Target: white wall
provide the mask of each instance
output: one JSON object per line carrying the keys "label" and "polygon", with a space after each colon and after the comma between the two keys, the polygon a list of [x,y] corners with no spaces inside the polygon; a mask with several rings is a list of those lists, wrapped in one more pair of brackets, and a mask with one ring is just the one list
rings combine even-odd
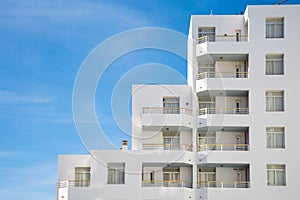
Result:
{"label": "white wall", "polygon": [[217,96],[215,99],[217,111],[219,107],[220,108],[236,108],[236,101],[239,101],[240,103],[240,108],[247,108],[248,106],[248,98],[246,97],[231,97],[221,96]]}
{"label": "white wall", "polygon": [[240,68],[240,72],[246,72],[245,69],[245,62],[241,61],[234,62],[232,61],[216,61],[215,64],[215,72],[220,73],[234,73],[232,74],[236,73],[236,67],[239,66]]}
{"label": "white wall", "polygon": [[[163,108],[163,97],[173,96],[180,97],[180,108],[193,109],[192,92],[191,87],[187,85],[167,85],[169,86],[163,85],[132,85],[132,104],[135,106],[132,106],[132,149],[135,150],[139,149],[140,143],[147,143],[148,141],[142,138],[148,137],[147,133],[143,129],[141,119],[142,112],[144,107],[158,107]],[[181,121],[179,121],[177,126],[181,126]],[[155,117],[155,115],[151,115],[151,117]],[[159,128],[156,132],[160,132]],[[163,121],[161,125],[163,127]]]}
{"label": "white wall", "polygon": [[240,140],[242,145],[243,144],[245,143],[245,133],[243,132],[217,132],[216,135],[216,143],[219,144],[235,144],[236,140],[235,141],[236,136],[240,136],[241,140]]}
{"label": "white wall", "polygon": [[192,183],[193,182],[192,177],[192,167],[180,167],[180,180]]}

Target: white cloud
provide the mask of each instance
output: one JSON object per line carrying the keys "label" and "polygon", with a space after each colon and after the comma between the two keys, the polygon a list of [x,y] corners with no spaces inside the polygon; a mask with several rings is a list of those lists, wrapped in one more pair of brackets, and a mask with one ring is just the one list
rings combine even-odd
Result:
{"label": "white cloud", "polygon": [[48,103],[52,102],[55,99],[51,97],[46,97],[41,95],[37,93],[30,93],[24,94],[16,92],[4,90],[0,90],[0,103],[31,103],[35,104]]}

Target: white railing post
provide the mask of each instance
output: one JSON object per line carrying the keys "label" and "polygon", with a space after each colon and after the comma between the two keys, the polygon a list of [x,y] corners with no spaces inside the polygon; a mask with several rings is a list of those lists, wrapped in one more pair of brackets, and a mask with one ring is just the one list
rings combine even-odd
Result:
{"label": "white railing post", "polygon": [[224,184],[222,180],[221,183],[221,188],[223,188]]}
{"label": "white railing post", "polygon": [[237,188],[237,181],[235,181],[234,184],[235,188]]}

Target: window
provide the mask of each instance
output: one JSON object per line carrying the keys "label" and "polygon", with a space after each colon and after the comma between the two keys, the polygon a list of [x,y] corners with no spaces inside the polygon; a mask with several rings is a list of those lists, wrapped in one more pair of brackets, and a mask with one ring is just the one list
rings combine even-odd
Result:
{"label": "window", "polygon": [[268,127],[266,128],[267,144],[267,148],[285,148],[285,141],[284,128],[282,127]]}
{"label": "window", "polygon": [[216,148],[215,143],[216,145],[216,136],[215,132],[200,132],[198,135],[199,147],[199,151],[211,150],[215,150]]}
{"label": "window", "polygon": [[107,184],[125,184],[125,163],[108,163],[107,167],[108,169],[108,173]]}
{"label": "window", "polygon": [[284,111],[284,92],[282,91],[267,91],[266,94],[266,110],[267,112],[274,111]]}
{"label": "window", "polygon": [[210,78],[214,78],[215,76],[215,64],[206,64],[202,63],[204,64],[199,64],[198,69],[198,79]]}
{"label": "window", "polygon": [[284,36],[284,18],[267,18],[266,21],[266,38],[283,38]]}
{"label": "window", "polygon": [[178,150],[180,149],[180,145],[179,142],[180,144],[179,140],[180,142],[179,132],[163,132],[163,136],[164,148],[166,150]]}
{"label": "window", "polygon": [[[215,27],[199,27],[198,32],[199,43],[202,43],[207,41],[210,42],[214,42],[215,40]],[[205,36],[207,36],[207,39],[203,38],[203,41],[201,38]]]}
{"label": "window", "polygon": [[286,178],[285,165],[275,164],[268,164],[267,167],[267,185],[270,186],[285,186],[286,184]]}
{"label": "window", "polygon": [[203,169],[199,169],[198,176],[199,187],[216,187],[216,172],[214,168],[201,168]]}
{"label": "window", "polygon": [[216,107],[215,104],[215,99],[213,98],[198,98],[199,106],[199,111],[200,113],[198,114],[216,114],[215,111],[216,110],[215,107]]}
{"label": "window", "polygon": [[75,167],[75,186],[78,187],[86,187],[90,185],[90,167]]}
{"label": "window", "polygon": [[180,172],[179,168],[164,168],[163,171],[163,186],[166,187],[179,187],[180,183]]}
{"label": "window", "polygon": [[268,54],[270,55],[266,55],[265,58],[266,64],[265,62],[266,70],[266,75],[283,75],[284,73],[284,58],[283,54],[275,55],[277,54]]}
{"label": "window", "polygon": [[164,97],[163,100],[163,113],[166,114],[180,114],[180,104],[179,102],[180,98],[178,97]]}

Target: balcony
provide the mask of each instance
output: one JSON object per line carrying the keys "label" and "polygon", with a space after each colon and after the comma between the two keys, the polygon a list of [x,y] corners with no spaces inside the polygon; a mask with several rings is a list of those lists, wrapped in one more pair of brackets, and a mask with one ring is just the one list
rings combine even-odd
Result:
{"label": "balcony", "polygon": [[249,188],[251,187],[249,177],[249,165],[247,164],[206,164],[204,165],[199,165],[198,168],[198,188]]}
{"label": "balcony", "polygon": [[65,181],[60,181],[58,185],[59,188],[63,188],[76,187],[86,187],[90,186],[90,180],[67,180]]}
{"label": "balcony", "polygon": [[206,188],[250,188],[250,182],[246,181],[205,181],[203,182],[198,182],[198,187],[201,188],[205,187]]}
{"label": "balcony", "polygon": [[142,110],[142,115],[141,120],[143,128],[145,128],[150,127],[152,131],[156,126],[156,130],[160,130],[162,127],[169,126],[183,127],[184,128],[191,129],[193,125],[193,118],[192,116],[193,112],[191,109],[185,108],[174,108],[154,107],[144,107]]}
{"label": "balcony", "polygon": [[230,54],[226,53],[206,54],[202,56],[197,58],[198,65],[196,81],[196,92],[199,92],[207,90],[219,90],[223,88],[233,88],[231,89],[249,88],[249,84],[248,77],[250,76],[249,69],[249,55],[246,53],[236,53]]}
{"label": "balcony", "polygon": [[203,108],[199,109],[199,115],[203,115],[218,114],[239,114],[237,115],[249,114],[249,109],[247,108]]}
{"label": "balcony", "polygon": [[233,35],[229,35],[223,34],[225,35],[205,36],[198,38],[196,38],[196,55],[197,57],[202,56],[208,53],[223,53],[230,52],[234,53],[243,52],[249,52],[249,47],[248,45],[249,37],[245,35],[237,36]]}
{"label": "balcony", "polygon": [[142,149],[145,150],[183,150],[192,151],[192,145],[190,144],[166,144],[150,143],[143,143],[142,145]]}
{"label": "balcony", "polygon": [[203,145],[199,145],[199,151],[208,151],[212,150],[219,151],[248,151],[249,145],[250,144],[201,144]]}
{"label": "balcony", "polygon": [[192,182],[190,182],[179,180],[148,180],[143,180],[142,183],[142,187],[179,187],[192,188]]}
{"label": "balcony", "polygon": [[247,108],[202,108],[200,109],[199,110],[199,115],[216,114],[249,114],[249,109]]}
{"label": "balcony", "polygon": [[205,36],[198,38],[196,38],[197,43],[200,44],[210,42],[248,42],[248,38],[250,38],[246,35],[240,35],[238,36],[234,35],[229,35],[225,34],[223,35]]}
{"label": "balcony", "polygon": [[248,76],[249,72],[202,72],[204,73],[199,73],[197,77],[197,80],[199,80],[211,78],[248,78]]}
{"label": "balcony", "polygon": [[249,128],[247,127],[204,127],[198,129],[198,151],[249,151]]}
{"label": "balcony", "polygon": [[145,163],[143,164],[142,181],[142,187],[175,187],[192,188],[192,165],[181,163],[172,164],[168,163]]}
{"label": "balcony", "polygon": [[191,109],[183,108],[171,108],[155,107],[144,107],[143,110],[143,114],[183,114],[192,115],[192,111]]}
{"label": "balcony", "polygon": [[213,115],[218,114],[225,115],[223,114],[238,115],[244,115],[249,114],[248,103],[248,91],[240,90],[205,90],[207,91],[200,92],[198,93],[199,111],[198,115]]}

